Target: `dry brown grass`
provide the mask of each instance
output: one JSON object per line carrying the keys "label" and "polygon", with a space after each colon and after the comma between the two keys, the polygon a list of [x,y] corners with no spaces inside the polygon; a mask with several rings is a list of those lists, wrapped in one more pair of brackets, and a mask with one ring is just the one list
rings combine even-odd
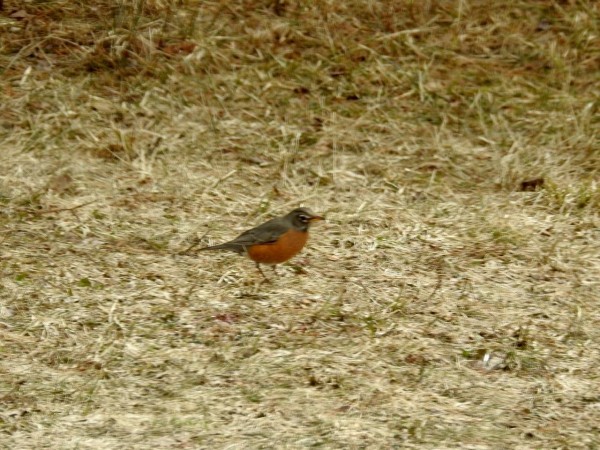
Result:
{"label": "dry brown grass", "polygon": [[[597,448],[600,444],[600,302],[600,228],[598,74],[600,67],[600,5],[593,1],[251,1],[6,2],[0,16],[0,347],[0,448],[471,448]],[[280,278],[262,287],[251,263],[234,255],[178,254],[200,236],[204,243],[218,242],[301,203],[328,215],[328,223],[317,226],[305,252],[282,269]]]}

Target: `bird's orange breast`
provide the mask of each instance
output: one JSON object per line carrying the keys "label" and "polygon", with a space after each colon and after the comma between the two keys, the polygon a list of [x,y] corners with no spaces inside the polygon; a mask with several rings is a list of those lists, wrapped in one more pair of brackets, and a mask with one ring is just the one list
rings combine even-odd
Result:
{"label": "bird's orange breast", "polygon": [[248,255],[253,261],[264,264],[278,264],[288,260],[300,252],[308,240],[308,232],[294,230],[290,230],[282,235],[276,242],[265,244],[259,244],[251,246],[247,249]]}

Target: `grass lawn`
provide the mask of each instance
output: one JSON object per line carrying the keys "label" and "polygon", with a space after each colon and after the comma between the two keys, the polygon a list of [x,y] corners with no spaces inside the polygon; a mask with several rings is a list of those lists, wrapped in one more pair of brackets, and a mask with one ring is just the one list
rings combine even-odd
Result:
{"label": "grass lawn", "polygon": [[[213,0],[27,1],[5,0],[0,11],[0,448],[21,449],[389,449],[600,449],[600,3],[595,1],[458,0],[454,1]],[[313,227],[307,248],[264,284],[250,260],[231,254],[184,250],[223,242],[264,221],[302,205],[328,217]]]}

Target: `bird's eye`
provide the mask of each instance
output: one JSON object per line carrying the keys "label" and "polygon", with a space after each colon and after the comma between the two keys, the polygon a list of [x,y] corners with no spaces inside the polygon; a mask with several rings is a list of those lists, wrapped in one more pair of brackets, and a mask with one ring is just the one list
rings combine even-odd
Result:
{"label": "bird's eye", "polygon": [[310,221],[310,217],[305,215],[300,215],[299,217],[300,221],[304,223],[308,223]]}

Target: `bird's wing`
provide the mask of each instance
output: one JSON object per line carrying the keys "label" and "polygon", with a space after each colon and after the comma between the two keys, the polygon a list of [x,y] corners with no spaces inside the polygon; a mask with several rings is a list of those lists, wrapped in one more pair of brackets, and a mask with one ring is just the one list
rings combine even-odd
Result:
{"label": "bird's wing", "polygon": [[255,228],[245,231],[232,241],[229,243],[242,247],[259,244],[266,244],[274,242],[288,230],[288,226],[277,219],[273,219]]}
{"label": "bird's wing", "polygon": [[201,248],[201,250],[228,250],[240,253],[245,252],[248,247],[258,244],[266,244],[276,242],[279,237],[289,230],[289,226],[279,218],[275,218],[262,224],[255,228],[245,231],[233,240],[225,243],[214,246]]}

